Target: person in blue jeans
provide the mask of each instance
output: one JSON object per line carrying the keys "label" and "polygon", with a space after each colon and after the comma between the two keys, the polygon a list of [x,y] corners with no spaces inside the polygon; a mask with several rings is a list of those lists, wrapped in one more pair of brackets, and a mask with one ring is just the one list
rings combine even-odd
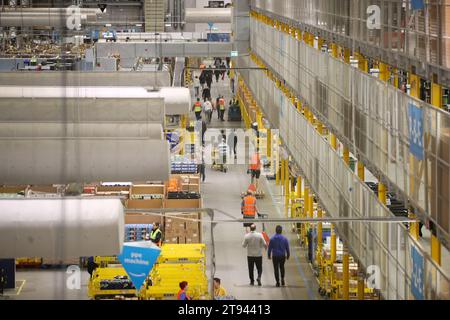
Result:
{"label": "person in blue jeans", "polygon": [[285,279],[284,281],[285,273],[285,267],[284,267],[286,260],[289,260],[290,256],[290,252],[289,243],[288,239],[282,235],[282,226],[278,225],[276,228],[276,233],[270,240],[268,248],[268,260],[272,259],[274,268],[274,273],[277,287],[280,287],[280,272],[281,274],[281,285],[285,287]]}

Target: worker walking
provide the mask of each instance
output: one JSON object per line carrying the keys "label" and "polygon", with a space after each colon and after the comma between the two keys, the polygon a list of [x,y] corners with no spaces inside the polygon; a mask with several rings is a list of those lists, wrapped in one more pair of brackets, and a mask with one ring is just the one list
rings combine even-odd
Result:
{"label": "worker walking", "polygon": [[198,76],[195,76],[194,80],[193,81],[193,82],[194,87],[195,95],[198,99],[200,92],[200,81]]}
{"label": "worker walking", "polygon": [[195,113],[196,119],[199,120],[201,119],[202,107],[202,105],[200,101],[200,98],[197,98],[197,101],[194,103],[193,110]]}
{"label": "worker walking", "polygon": [[212,96],[211,98],[211,91],[209,87],[205,87],[202,92],[202,97],[205,103],[207,100],[211,100]]}
{"label": "worker walking", "polygon": [[160,229],[160,224],[161,223],[157,222],[153,224],[153,226],[152,230],[150,234],[150,241],[159,246],[161,246],[162,242],[162,232]]}
{"label": "worker walking", "polygon": [[256,231],[256,224],[251,224],[250,228],[251,232],[246,235],[244,239],[243,246],[245,248],[247,248],[247,255],[249,275],[250,281],[250,285],[254,286],[254,267],[256,267],[258,274],[257,280],[258,286],[262,286],[261,279],[263,270],[262,269],[262,258],[263,250],[267,249],[267,245],[262,234],[257,232]]}
{"label": "worker walking", "polygon": [[179,285],[180,289],[177,295],[177,300],[192,300],[192,299],[187,293],[188,286],[188,282],[187,281],[183,281],[179,283]]}
{"label": "worker walking", "polygon": [[249,168],[251,175],[251,184],[254,184],[258,191],[258,182],[260,177],[261,171],[261,162],[259,153],[259,149],[257,149],[255,153],[252,155]]}
{"label": "worker walking", "polygon": [[[255,196],[254,197],[254,192],[250,190],[248,190],[245,197],[243,199],[241,205],[241,212],[243,216],[243,219],[256,219],[257,213],[258,213],[257,204],[257,200]],[[248,232],[248,228],[251,227],[252,223],[244,223],[244,229],[245,227],[247,232]]]}
{"label": "worker walking", "polygon": [[205,114],[206,118],[208,124],[211,124],[211,120],[212,116],[213,108],[212,104],[210,100],[206,100],[203,105],[203,110]]}
{"label": "worker walking", "polygon": [[278,225],[276,228],[276,233],[270,240],[268,248],[268,260],[272,259],[274,268],[274,274],[276,282],[276,286],[280,288],[280,273],[281,275],[281,285],[285,287],[285,263],[290,257],[290,253],[289,242],[287,238],[282,235],[282,226]]}
{"label": "worker walking", "polygon": [[214,298],[220,297],[224,297],[227,296],[227,292],[226,291],[221,285],[221,279],[219,278],[214,278]]}
{"label": "worker walking", "polygon": [[228,142],[230,155],[231,155],[233,151],[234,155],[234,158],[237,159],[237,154],[236,147],[237,149],[238,138],[236,134],[236,129],[233,129],[230,133],[228,137]]}
{"label": "worker walking", "polygon": [[220,120],[223,121],[224,121],[225,107],[225,100],[223,96],[222,95],[219,99],[219,106]]}

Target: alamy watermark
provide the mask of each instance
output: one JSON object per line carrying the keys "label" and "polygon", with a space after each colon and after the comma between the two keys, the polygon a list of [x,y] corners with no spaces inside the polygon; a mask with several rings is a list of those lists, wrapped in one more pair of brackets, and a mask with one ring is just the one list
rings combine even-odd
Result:
{"label": "alamy watermark", "polygon": [[377,5],[371,5],[367,8],[366,13],[369,15],[367,19],[367,28],[370,30],[377,30],[381,29],[381,8]]}

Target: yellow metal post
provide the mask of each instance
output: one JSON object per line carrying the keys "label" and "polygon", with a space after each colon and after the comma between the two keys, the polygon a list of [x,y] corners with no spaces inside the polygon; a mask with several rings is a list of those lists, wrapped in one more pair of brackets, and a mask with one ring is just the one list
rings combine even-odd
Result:
{"label": "yellow metal post", "polygon": [[321,136],[322,134],[323,136],[323,124],[320,122],[318,122],[317,125],[317,130]]}
{"label": "yellow metal post", "polygon": [[280,171],[281,175],[281,185],[284,186],[285,180],[285,160],[283,159],[281,159],[281,173]]}
{"label": "yellow metal post", "polygon": [[314,201],[314,197],[312,194],[309,196],[308,205],[308,216],[309,218],[313,218],[313,207]]}
{"label": "yellow metal post", "polygon": [[351,50],[349,48],[345,48],[344,51],[344,61],[349,64],[350,62]]}
{"label": "yellow metal post", "polygon": [[332,43],[331,46],[332,55],[334,58],[338,58],[338,46],[334,43]]}
{"label": "yellow metal post", "polygon": [[297,185],[296,192],[297,192],[296,196],[299,200],[301,198],[302,194],[302,180],[301,176],[298,176],[297,179]]}
{"label": "yellow metal post", "polygon": [[[317,240],[318,252],[321,253],[322,251],[323,242],[322,227],[322,222],[319,222],[317,228]],[[317,215],[318,218],[322,218],[323,214],[322,209],[320,208],[318,208]]]}
{"label": "yellow metal post", "polygon": [[364,297],[365,283],[363,275],[359,274],[358,276],[357,289],[357,296],[358,300],[364,300]]}
{"label": "yellow metal post", "polygon": [[420,98],[420,77],[416,75],[411,73],[409,76],[410,91],[410,95],[418,99]]}
{"label": "yellow metal post", "polygon": [[432,235],[431,238],[431,251],[432,259],[439,265],[441,265],[441,244],[438,238],[434,235]]}
{"label": "yellow metal post", "polygon": [[442,87],[439,85],[435,83],[432,83],[431,92],[431,104],[436,107],[438,108],[442,108],[443,107],[442,96]]}
{"label": "yellow metal post", "polygon": [[333,224],[331,227],[330,250],[331,256],[331,263],[334,263],[336,260],[336,253],[337,249],[336,242],[337,239],[336,238],[335,228]]}
{"label": "yellow metal post", "polygon": [[365,168],[363,163],[359,161],[358,162],[358,177],[362,180],[360,181],[365,181]]}
{"label": "yellow metal post", "polygon": [[388,82],[390,79],[390,73],[388,65],[384,63],[380,62],[379,63],[379,69],[380,79],[385,82]]}
{"label": "yellow metal post", "polygon": [[348,165],[350,165],[350,153],[348,148],[346,147],[344,147],[343,154],[343,158],[344,162]]}
{"label": "yellow metal post", "polygon": [[308,215],[309,207],[309,198],[310,200],[309,193],[309,187],[304,186],[304,193],[303,197],[304,203],[303,208],[304,206],[304,213],[306,217]]}
{"label": "yellow metal post", "polygon": [[276,185],[280,185],[280,177],[281,171],[280,173],[281,168],[280,164],[280,160],[278,160],[280,159],[276,160],[276,166],[275,170],[276,178]]}
{"label": "yellow metal post", "polygon": [[267,135],[267,157],[270,159],[272,156],[272,134],[271,129],[267,129],[266,133]]}
{"label": "yellow metal post", "polygon": [[358,53],[358,65],[359,69],[367,73],[369,70],[368,65],[368,61],[362,54]]}
{"label": "yellow metal post", "polygon": [[290,179],[289,164],[289,160],[286,160],[285,169],[286,170],[285,175],[285,201],[286,209],[287,209],[289,205],[290,195],[290,186],[291,184]]}
{"label": "yellow metal post", "polygon": [[393,70],[394,78],[394,84],[392,84],[396,87],[394,88],[399,88],[399,80],[398,69],[394,68]]}
{"label": "yellow metal post", "polygon": [[337,150],[337,141],[336,136],[332,133],[330,133],[330,143],[333,149],[336,150]]}
{"label": "yellow metal post", "polygon": [[349,254],[348,249],[345,245],[343,251],[343,300],[349,300],[349,279],[350,281],[349,274]]}
{"label": "yellow metal post", "polygon": [[383,183],[379,182],[378,185],[378,197],[381,203],[382,202],[384,204],[388,203],[387,202],[386,186]]}

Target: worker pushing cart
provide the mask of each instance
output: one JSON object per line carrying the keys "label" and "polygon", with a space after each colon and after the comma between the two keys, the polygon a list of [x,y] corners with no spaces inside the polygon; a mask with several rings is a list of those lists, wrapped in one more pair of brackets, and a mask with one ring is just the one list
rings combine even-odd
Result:
{"label": "worker pushing cart", "polygon": [[222,139],[220,144],[214,149],[213,150],[212,155],[213,163],[212,167],[214,170],[218,170],[224,172],[225,174],[228,170],[227,163],[228,148],[229,148],[225,141],[225,139]]}

